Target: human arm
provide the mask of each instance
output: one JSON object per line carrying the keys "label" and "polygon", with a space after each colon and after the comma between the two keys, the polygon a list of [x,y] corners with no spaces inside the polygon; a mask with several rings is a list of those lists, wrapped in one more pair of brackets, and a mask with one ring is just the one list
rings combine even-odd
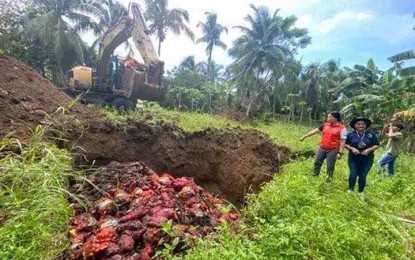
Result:
{"label": "human arm", "polygon": [[360,154],[360,151],[356,148],[352,146],[352,139],[353,133],[348,133],[350,134],[347,134],[344,147],[345,148],[351,152],[352,154],[356,155]]}
{"label": "human arm", "polygon": [[353,147],[350,145],[346,143],[344,146],[344,147],[354,154],[355,155],[361,154],[360,153],[360,152],[357,148]]}
{"label": "human arm", "polygon": [[337,155],[337,159],[341,159],[342,156],[344,151],[345,144],[345,140],[342,140],[341,139],[340,144],[339,150]]}
{"label": "human arm", "polygon": [[389,138],[400,138],[402,135],[402,133],[398,131],[399,132],[394,132],[393,129],[393,125],[391,124],[390,123],[388,131],[385,135]]}
{"label": "human arm", "polygon": [[365,150],[361,152],[362,155],[367,156],[372,153],[380,147],[379,145],[379,141],[376,135],[374,134],[373,133],[371,138],[372,138],[371,142],[372,146],[371,146]]}
{"label": "human arm", "polygon": [[314,135],[318,133],[320,133],[320,129],[318,128],[314,128],[316,129],[313,129],[300,138],[300,141],[304,141],[305,139]]}
{"label": "human arm", "polygon": [[343,128],[340,135],[340,143],[339,150],[337,156],[338,159],[341,159],[342,155],[343,155],[344,149],[347,139],[348,134],[346,128]]}
{"label": "human arm", "polygon": [[379,145],[375,145],[361,152],[361,154],[366,156],[373,152],[379,148]]}

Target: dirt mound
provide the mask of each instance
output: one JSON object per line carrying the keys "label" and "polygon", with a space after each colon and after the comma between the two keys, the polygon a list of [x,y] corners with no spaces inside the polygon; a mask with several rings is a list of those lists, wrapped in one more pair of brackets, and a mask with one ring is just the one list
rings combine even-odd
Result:
{"label": "dirt mound", "polygon": [[240,203],[247,192],[256,192],[261,184],[270,180],[273,173],[278,172],[280,166],[289,160],[289,152],[287,148],[274,145],[266,136],[255,130],[234,129],[230,130],[208,129],[193,133],[188,133],[171,124],[157,124],[151,125],[145,122],[133,122],[123,125],[113,125],[107,122],[95,121],[87,130],[79,131],[78,135],[83,134],[77,143],[83,149],[79,157],[81,164],[94,161],[99,165],[104,165],[111,161],[127,162],[132,161],[142,161],[157,172],[169,172],[176,176],[190,176],[195,178],[196,182],[210,191],[221,195],[233,202]]}
{"label": "dirt mound", "polygon": [[[91,205],[87,211],[77,210],[76,216],[72,221],[72,228],[69,233],[72,245],[68,253],[68,259],[150,259],[154,252],[160,250],[167,244],[171,244],[173,253],[179,253],[194,240],[213,232],[218,223],[236,221],[239,217],[237,213],[226,209],[226,203],[220,199],[213,196],[195,184],[191,178],[174,178],[168,174],[158,175],[143,164],[138,162],[121,164],[113,162],[107,167],[101,168],[89,177],[89,182],[78,183],[74,192],[90,199]],[[99,196],[99,191],[105,194]]]}
{"label": "dirt mound", "polygon": [[[55,112],[59,107],[63,107],[72,102],[72,99],[58,89],[49,81],[40,76],[37,72],[28,66],[12,58],[4,56],[0,56],[0,139],[14,131],[13,136],[24,140],[30,132],[31,128],[40,123],[49,115]],[[69,111],[82,118],[91,118],[94,114],[80,105],[75,105]]]}
{"label": "dirt mound", "polygon": [[[158,172],[169,172],[178,177],[184,176],[193,177],[198,184],[211,191],[221,195],[233,202],[240,203],[247,192],[251,191],[256,192],[261,184],[271,179],[273,173],[277,172],[280,166],[288,160],[289,152],[287,148],[275,146],[265,135],[253,130],[225,130],[209,129],[194,133],[188,133],[170,124],[156,124],[150,125],[146,122],[130,122],[118,125],[107,121],[102,115],[79,104],[70,107],[70,114],[59,130],[59,135],[65,132],[65,136],[58,136],[59,145],[63,145],[60,140],[67,139],[70,148],[78,147],[78,164],[90,164],[94,161],[99,165],[104,165],[112,161],[126,162],[141,161]],[[48,124],[49,115],[59,108],[73,102],[71,98],[58,89],[32,69],[12,58],[0,57],[0,139],[14,130],[14,136],[20,139],[24,139],[36,124]]]}

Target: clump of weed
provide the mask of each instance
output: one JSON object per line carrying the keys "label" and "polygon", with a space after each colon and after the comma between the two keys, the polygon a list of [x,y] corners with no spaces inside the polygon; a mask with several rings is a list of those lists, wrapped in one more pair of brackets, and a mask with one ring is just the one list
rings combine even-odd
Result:
{"label": "clump of weed", "polygon": [[41,127],[37,127],[29,144],[21,149],[20,153],[7,153],[0,161],[0,259],[54,259],[67,247],[68,243],[66,235],[69,220],[73,213],[67,199],[67,178],[71,173],[72,159],[69,154],[53,145],[47,144],[42,141],[45,129]]}

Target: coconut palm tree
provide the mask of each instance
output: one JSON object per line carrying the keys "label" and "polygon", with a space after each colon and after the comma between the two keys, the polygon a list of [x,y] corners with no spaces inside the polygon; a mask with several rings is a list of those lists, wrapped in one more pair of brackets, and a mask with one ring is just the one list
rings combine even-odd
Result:
{"label": "coconut palm tree", "polygon": [[82,63],[84,59],[83,54],[83,43],[78,33],[81,30],[98,30],[98,26],[82,9],[82,0],[50,0],[46,1],[38,0],[33,0],[34,8],[39,9],[42,14],[33,18],[28,21],[25,32],[32,37],[38,38],[45,48],[50,48],[54,58],[52,62],[57,65],[52,67],[53,80],[57,83],[61,83],[63,79],[63,72],[71,67],[76,63]]}
{"label": "coconut palm tree", "polygon": [[190,38],[194,41],[194,35],[192,31],[187,24],[189,21],[189,14],[186,10],[177,8],[169,9],[168,0],[145,0],[146,6],[146,11],[144,15],[146,20],[150,22],[149,29],[150,33],[155,34],[159,41],[158,51],[159,57],[161,54],[161,47],[166,38],[167,32],[171,31],[176,34],[179,34],[183,32]]}
{"label": "coconut palm tree", "polygon": [[313,118],[317,118],[318,116],[318,110],[320,103],[320,76],[321,78],[320,71],[320,65],[318,64],[311,64],[305,68],[304,79],[306,80],[305,83],[305,100],[310,109],[310,117]]}
{"label": "coconut palm tree", "polygon": [[197,71],[197,64],[195,60],[195,58],[192,54],[192,56],[189,56],[183,59],[183,61],[179,64],[178,69],[180,72],[187,71]]}
{"label": "coconut palm tree", "polygon": [[214,47],[217,46],[225,50],[228,48],[225,43],[221,41],[221,36],[223,32],[228,33],[228,28],[218,23],[217,20],[218,17],[216,13],[206,12],[206,22],[199,22],[197,26],[202,29],[203,35],[200,39],[197,40],[197,43],[207,43],[206,51],[208,58],[207,74],[209,79],[212,80],[211,71],[212,59],[212,55]]}
{"label": "coconut palm tree", "polygon": [[124,16],[128,15],[128,11],[126,7],[117,0],[89,0],[82,5],[84,10],[98,18],[98,28],[100,33],[107,31],[110,27],[116,24]]}
{"label": "coconut palm tree", "polygon": [[271,78],[274,71],[281,70],[288,63],[292,62],[298,49],[306,47],[312,40],[309,36],[307,30],[294,27],[296,21],[296,17],[292,16],[284,18],[278,15],[279,10],[272,12],[266,7],[258,7],[250,5],[254,15],[248,15],[245,19],[249,26],[236,26],[242,31],[243,35],[236,40],[233,47],[229,50],[229,54],[236,60],[230,65],[234,68],[235,78],[240,82],[240,86],[245,88],[246,97],[249,101],[248,102],[246,114],[249,116],[251,108],[257,97],[263,93]]}
{"label": "coconut palm tree", "polygon": [[210,66],[209,66],[207,62],[200,62],[196,64],[197,71],[201,74],[205,76],[205,78],[213,82],[216,82],[216,80],[221,80],[222,77],[223,79],[223,73],[224,75],[225,68],[223,65],[215,63],[212,59]]}
{"label": "coconut palm tree", "polygon": [[[82,8],[86,13],[90,14],[98,20],[97,25],[96,31],[94,32],[97,37],[90,48],[94,51],[98,48],[98,44],[101,40],[103,36],[108,30],[110,28],[118,23],[122,17],[128,16],[128,11],[126,7],[117,0],[88,0],[83,5],[82,3]],[[124,42],[125,49],[130,55],[134,52],[132,46],[129,41]]]}

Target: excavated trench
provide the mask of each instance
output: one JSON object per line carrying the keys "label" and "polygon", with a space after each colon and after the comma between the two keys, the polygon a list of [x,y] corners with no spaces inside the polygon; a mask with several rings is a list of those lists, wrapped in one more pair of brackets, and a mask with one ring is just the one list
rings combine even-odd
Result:
{"label": "excavated trench", "polygon": [[228,129],[230,130],[210,129],[192,133],[185,132],[176,126],[169,124],[150,124],[146,122],[131,122],[127,124],[116,125],[103,121],[94,121],[89,123],[89,127],[83,130],[73,129],[70,134],[77,140],[77,146],[80,147],[76,162],[78,166],[87,166],[92,164],[102,166],[114,161],[121,162],[131,162],[138,161],[143,162],[153,170],[160,173],[167,172],[176,177],[193,177],[196,183],[209,191],[219,195],[236,204],[242,203],[245,195],[249,192],[257,192],[262,184],[270,180],[273,174],[279,171],[280,166],[288,161],[290,152],[287,148],[274,145],[264,134],[254,130]]}
{"label": "excavated trench", "polygon": [[77,215],[72,219],[70,235],[71,246],[67,253],[68,259],[148,259],[167,244],[172,242],[172,238],[163,230],[163,226],[170,223],[177,242],[174,254],[181,255],[186,249],[186,243],[197,237],[203,237],[213,232],[220,222],[235,223],[239,218],[239,214],[234,210],[226,213],[227,203],[221,197],[239,206],[243,203],[245,195],[250,192],[257,192],[262,184],[270,180],[279,167],[288,160],[289,152],[287,148],[274,146],[267,137],[256,131],[235,129],[228,130],[208,129],[190,134],[171,124],[150,124],[146,122],[130,122],[126,124],[117,125],[104,121],[90,121],[87,128],[73,128],[67,133],[70,140],[78,140],[70,145],[79,147],[76,159],[77,166],[84,167],[96,166],[87,177],[89,181],[74,181],[71,186],[73,194],[85,199],[88,204],[87,211],[76,201],[71,201]]}

